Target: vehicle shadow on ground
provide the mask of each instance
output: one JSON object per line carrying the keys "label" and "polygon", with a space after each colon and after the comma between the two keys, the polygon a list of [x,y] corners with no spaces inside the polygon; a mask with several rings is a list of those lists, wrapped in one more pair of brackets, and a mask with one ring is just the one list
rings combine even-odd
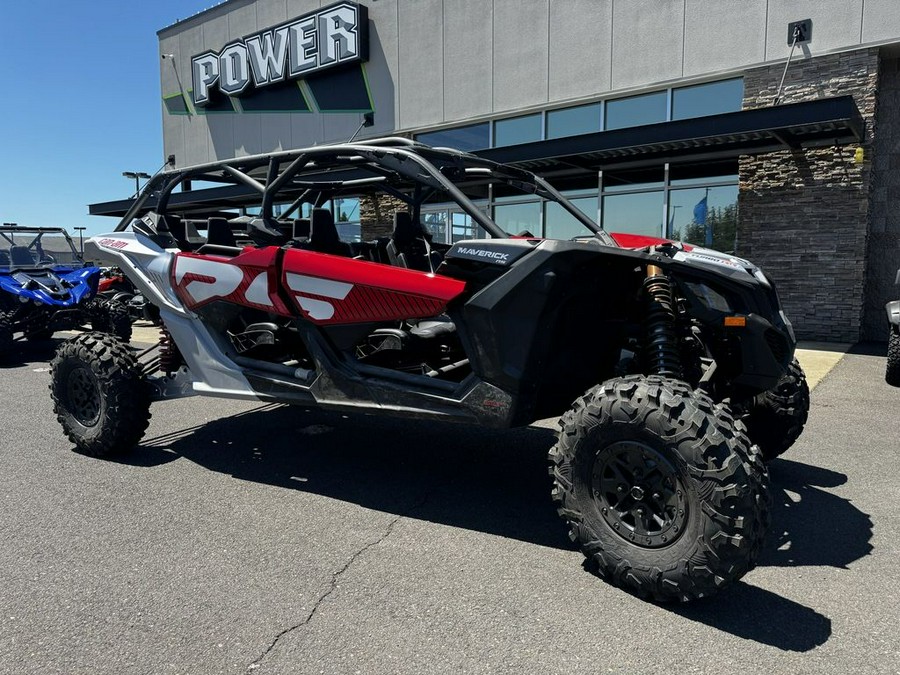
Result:
{"label": "vehicle shadow on ground", "polygon": [[27,340],[17,339],[10,348],[0,355],[0,370],[20,367],[43,362],[49,363],[53,358],[57,348],[65,339],[54,337],[46,340],[31,342]]}
{"label": "vehicle shadow on ground", "polygon": [[119,460],[130,464],[151,466],[183,457],[206,468],[246,480],[319,494],[377,510],[508,537],[549,547],[574,549],[550,499],[551,482],[546,469],[546,454],[555,441],[554,430],[534,427],[500,431],[454,424],[367,415],[346,416],[335,412],[274,405],[161,437],[146,439],[134,453]]}
{"label": "vehicle shadow on ground", "polygon": [[[550,483],[546,468],[546,453],[555,441],[554,430],[536,427],[502,431],[434,422],[359,415],[348,416],[328,411],[271,405],[167,435],[146,439],[138,450],[119,461],[137,466],[156,466],[182,457],[214,471],[247,480],[323,495],[377,510],[552,547],[575,550],[549,497]],[[845,500],[819,488],[840,486],[847,478],[841,474],[788,460],[776,460],[771,467],[774,499],[773,525],[760,560],[760,566],[845,566],[870,552],[871,519]],[[826,642],[831,633],[831,620],[808,607],[742,581],[720,596],[688,605],[667,605],[675,614],[741,637],[789,651],[807,651]]]}
{"label": "vehicle shadow on ground", "polygon": [[760,558],[760,566],[825,566],[845,568],[851,563],[870,554],[873,548],[870,542],[873,532],[873,524],[870,516],[852,505],[849,501],[823,489],[837,487],[848,482],[845,475],[834,471],[784,459],[778,459],[770,464],[773,500],[772,519],[767,544]]}

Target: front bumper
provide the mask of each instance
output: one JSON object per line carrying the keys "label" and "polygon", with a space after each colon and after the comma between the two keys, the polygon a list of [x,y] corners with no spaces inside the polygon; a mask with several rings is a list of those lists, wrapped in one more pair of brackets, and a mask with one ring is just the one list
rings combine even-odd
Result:
{"label": "front bumper", "polygon": [[885,308],[889,324],[900,327],[900,301],[893,301],[886,303]]}

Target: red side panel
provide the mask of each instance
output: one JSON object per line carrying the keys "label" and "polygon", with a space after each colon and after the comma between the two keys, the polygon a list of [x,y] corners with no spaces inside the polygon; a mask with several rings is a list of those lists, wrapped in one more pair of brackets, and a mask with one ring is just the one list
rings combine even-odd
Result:
{"label": "red side panel", "polygon": [[[625,233],[613,233],[609,233],[619,246],[624,248],[637,249],[643,248],[648,246],[657,245],[668,243],[676,243],[669,240],[656,237]],[[684,244],[684,250],[689,251],[694,247],[689,244]]]}
{"label": "red side panel", "polygon": [[297,310],[314,323],[322,325],[399,320],[434,316],[445,311],[447,304],[464,290],[464,282],[442,276],[375,263],[297,249],[288,249],[284,255],[281,283],[294,302]]}
{"label": "red side panel", "polygon": [[190,310],[216,300],[222,300],[287,316],[293,314],[277,294],[278,275],[276,265],[277,247],[268,247],[260,249],[247,248],[239,255],[233,258],[189,253],[178,253],[172,267],[172,285],[179,298]]}

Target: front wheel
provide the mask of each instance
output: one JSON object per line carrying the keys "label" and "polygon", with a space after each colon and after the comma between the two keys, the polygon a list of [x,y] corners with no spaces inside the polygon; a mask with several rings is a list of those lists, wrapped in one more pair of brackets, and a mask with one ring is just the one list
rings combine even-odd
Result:
{"label": "front wheel", "polygon": [[68,438],[85,454],[101,457],[123,452],[137,445],[148,425],[150,417],[150,395],[136,359],[124,343],[115,337],[101,333],[92,332],[83,334],[62,344],[51,364],[51,380],[50,389],[56,415]]}
{"label": "front wheel", "polygon": [[900,327],[891,324],[889,337],[885,377],[886,384],[896,387],[900,386]]}
{"label": "front wheel", "polygon": [[757,397],[744,419],[751,441],[759,446],[765,461],[770,461],[781,455],[794,444],[802,432],[808,417],[810,405],[810,394],[805,374],[797,359],[794,359],[785,373],[774,388]]}
{"label": "front wheel", "polygon": [[727,409],[682,383],[657,376],[630,376],[611,380],[587,392],[560,421],[561,429],[557,445],[550,451],[550,471],[554,481],[553,496],[561,516],[569,523],[570,535],[604,578],[641,596],[657,600],[688,600],[713,594],[754,567],[769,519],[768,474],[756,447],[750,445],[741,422],[734,419]]}

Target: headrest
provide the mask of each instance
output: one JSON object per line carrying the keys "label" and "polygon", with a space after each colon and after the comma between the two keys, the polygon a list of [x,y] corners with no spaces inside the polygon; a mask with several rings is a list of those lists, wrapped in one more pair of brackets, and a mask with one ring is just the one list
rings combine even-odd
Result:
{"label": "headrest", "polygon": [[340,240],[331,211],[323,208],[314,208],[311,213],[311,241],[317,246],[339,242]]}
{"label": "headrest", "polygon": [[293,238],[298,239],[304,238],[308,239],[310,237],[311,227],[311,221],[307,218],[294,219]]}
{"label": "headrest", "polygon": [[400,249],[420,237],[424,235],[421,226],[413,222],[409,212],[405,211],[395,211],[393,218],[393,230],[391,238]]}

